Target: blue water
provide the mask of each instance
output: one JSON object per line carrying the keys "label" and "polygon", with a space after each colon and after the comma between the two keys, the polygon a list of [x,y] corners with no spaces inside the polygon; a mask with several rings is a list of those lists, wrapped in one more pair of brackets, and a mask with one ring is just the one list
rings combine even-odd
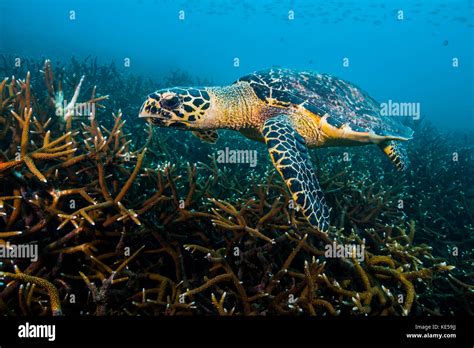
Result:
{"label": "blue water", "polygon": [[[252,71],[271,66],[280,66],[298,69],[310,69],[335,75],[357,84],[379,101],[420,102],[423,117],[446,129],[472,129],[474,122],[474,79],[473,64],[474,2],[466,0],[434,1],[242,1],[176,1],[154,0],[120,1],[0,0],[0,53],[24,57],[44,57],[66,61],[72,56],[83,58],[90,55],[98,57],[101,63],[116,62],[122,67],[125,58],[130,58],[130,67],[123,67],[131,72],[157,79],[173,69],[180,68],[194,75],[211,80],[217,85],[227,84]],[[343,67],[343,58],[349,58],[349,67]],[[452,67],[453,57],[458,59],[458,67]],[[399,10],[403,11],[403,21],[397,18]],[[294,20],[289,19],[289,11],[294,11]],[[239,66],[235,67],[235,58],[239,59]],[[73,10],[76,19],[70,19]]]}

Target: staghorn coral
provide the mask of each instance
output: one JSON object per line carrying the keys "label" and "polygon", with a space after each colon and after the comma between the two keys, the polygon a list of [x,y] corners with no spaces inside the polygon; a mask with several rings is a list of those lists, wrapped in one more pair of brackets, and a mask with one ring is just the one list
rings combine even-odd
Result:
{"label": "staghorn coral", "polygon": [[[126,122],[127,118],[134,119],[139,104],[123,91],[123,86],[133,86],[136,78],[122,75],[112,66],[98,66],[97,61],[88,59],[53,71],[51,62],[33,65],[25,80],[4,79],[0,86],[0,238],[2,243],[36,243],[40,252],[36,263],[26,259],[3,259],[2,274],[5,286],[0,289],[0,309],[6,315],[179,315],[202,314],[233,315],[374,315],[445,314],[471,312],[472,286],[469,282],[469,264],[472,260],[472,240],[461,228],[472,228],[472,194],[457,194],[468,186],[467,181],[449,182],[447,171],[434,180],[429,172],[442,171],[454,165],[446,158],[441,163],[431,159],[438,151],[415,142],[412,147],[425,149],[405,178],[399,179],[382,160],[368,160],[365,152],[355,150],[350,164],[343,161],[338,150],[326,149],[316,152],[324,156],[324,162],[316,159],[329,204],[334,207],[329,235],[312,229],[290,203],[291,197],[264,159],[255,168],[243,173],[217,163],[213,149],[184,135],[185,141],[153,132],[137,122]],[[66,123],[54,113],[60,90],[67,95],[79,96],[79,87],[91,95],[89,103],[105,103],[93,117],[68,117]],[[364,259],[325,257],[326,245],[364,245]],[[460,162],[454,169],[460,179],[469,171],[469,162]],[[414,180],[422,187],[434,187],[429,196],[407,183]],[[224,146],[240,141],[241,147],[247,144],[229,134],[222,139]],[[439,196],[459,207],[458,215],[440,202]],[[456,259],[445,250],[453,245],[459,247],[462,253]],[[137,85],[135,93],[145,94],[149,88]],[[96,91],[106,91],[111,97],[96,97]],[[174,73],[170,78],[178,84],[182,74]],[[138,142],[132,134],[144,134]],[[426,137],[433,133],[424,128]],[[453,144],[454,149],[467,147]],[[400,198],[406,207],[400,209]]]}

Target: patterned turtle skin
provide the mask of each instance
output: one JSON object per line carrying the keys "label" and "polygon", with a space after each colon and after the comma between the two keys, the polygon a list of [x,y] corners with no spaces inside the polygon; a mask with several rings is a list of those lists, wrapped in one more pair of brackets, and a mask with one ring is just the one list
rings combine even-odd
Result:
{"label": "patterned turtle skin", "polygon": [[230,85],[221,87],[176,87],[159,90],[149,95],[139,112],[139,116],[160,127],[172,127],[182,130],[190,130],[201,140],[214,143],[218,140],[217,129],[229,129],[238,131],[250,139],[266,143],[273,164],[287,186],[295,203],[312,226],[325,233],[329,228],[329,211],[310,159],[308,148],[334,146],[378,145],[400,170],[405,170],[408,164],[406,152],[401,142],[411,139],[413,131],[399,122],[396,118],[381,116],[381,106],[364,91],[351,83],[329,75],[312,72],[273,68],[246,75]]}

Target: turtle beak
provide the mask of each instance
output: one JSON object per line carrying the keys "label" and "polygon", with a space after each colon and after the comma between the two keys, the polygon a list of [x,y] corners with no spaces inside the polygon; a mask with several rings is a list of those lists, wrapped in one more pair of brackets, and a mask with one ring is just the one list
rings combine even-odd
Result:
{"label": "turtle beak", "polygon": [[153,119],[158,119],[163,117],[160,112],[159,103],[158,101],[154,99],[149,97],[143,104],[140,109],[139,114],[139,118],[146,118],[149,122]]}
{"label": "turtle beak", "polygon": [[152,102],[154,102],[149,97],[143,104],[140,109],[139,113],[139,117],[142,118],[146,118],[156,116],[152,112],[151,106],[153,105]]}
{"label": "turtle beak", "polygon": [[159,102],[155,99],[149,97],[143,104],[140,109],[138,117],[144,119],[155,126],[166,127],[169,125],[169,121],[170,115],[167,115],[167,112],[161,108]]}

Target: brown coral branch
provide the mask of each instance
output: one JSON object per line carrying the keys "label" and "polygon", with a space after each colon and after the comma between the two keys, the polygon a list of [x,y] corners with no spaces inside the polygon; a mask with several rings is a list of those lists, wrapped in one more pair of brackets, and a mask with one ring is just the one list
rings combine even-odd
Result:
{"label": "brown coral branch", "polygon": [[41,278],[29,275],[22,273],[16,273],[4,272],[0,271],[0,276],[9,279],[18,280],[23,282],[27,282],[35,284],[47,290],[50,299],[52,315],[55,316],[62,315],[61,303],[58,292],[56,288],[53,284],[46,280]]}

